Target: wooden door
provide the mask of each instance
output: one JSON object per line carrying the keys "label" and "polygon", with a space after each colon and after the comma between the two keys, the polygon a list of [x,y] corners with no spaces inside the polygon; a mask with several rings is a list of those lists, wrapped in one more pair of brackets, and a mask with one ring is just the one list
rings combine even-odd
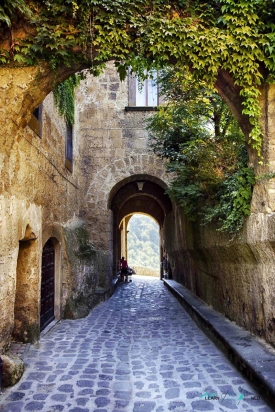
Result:
{"label": "wooden door", "polygon": [[40,323],[40,332],[55,318],[54,313],[54,295],[55,273],[55,255],[54,244],[50,238],[45,245],[43,249],[42,258],[42,269],[41,292],[41,300]]}

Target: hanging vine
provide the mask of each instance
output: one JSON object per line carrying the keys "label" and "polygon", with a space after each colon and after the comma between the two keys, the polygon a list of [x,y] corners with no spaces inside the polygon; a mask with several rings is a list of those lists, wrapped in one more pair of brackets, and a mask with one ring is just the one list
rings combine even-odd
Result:
{"label": "hanging vine", "polygon": [[58,85],[53,91],[54,101],[56,107],[61,117],[65,119],[67,125],[73,125],[75,121],[75,88],[79,85],[81,77],[76,74],[74,74],[66,80]]}

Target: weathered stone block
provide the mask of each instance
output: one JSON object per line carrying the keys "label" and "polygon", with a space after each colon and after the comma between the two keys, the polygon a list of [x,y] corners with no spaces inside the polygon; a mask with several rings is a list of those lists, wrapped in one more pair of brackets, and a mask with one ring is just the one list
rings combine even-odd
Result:
{"label": "weathered stone block", "polygon": [[3,370],[2,385],[3,387],[7,387],[12,386],[19,381],[23,373],[24,373],[25,367],[23,360],[20,358],[12,355],[6,356],[8,355],[1,355],[1,356],[3,363]]}

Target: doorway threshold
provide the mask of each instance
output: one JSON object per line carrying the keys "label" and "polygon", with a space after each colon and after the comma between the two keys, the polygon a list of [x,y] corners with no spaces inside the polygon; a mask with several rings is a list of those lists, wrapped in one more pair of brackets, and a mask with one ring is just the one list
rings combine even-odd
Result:
{"label": "doorway threshold", "polygon": [[41,337],[45,336],[56,324],[60,322],[60,320],[58,320],[54,319],[51,323],[48,323],[50,324],[46,326],[46,328],[41,331],[40,336]]}

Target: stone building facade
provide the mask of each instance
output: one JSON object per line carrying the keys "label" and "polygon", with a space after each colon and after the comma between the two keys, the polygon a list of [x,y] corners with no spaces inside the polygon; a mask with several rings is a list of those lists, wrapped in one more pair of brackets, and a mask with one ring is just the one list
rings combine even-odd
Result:
{"label": "stone building facade", "polygon": [[[65,122],[59,117],[54,106],[52,93],[48,95],[37,112],[37,118],[33,118],[17,137],[16,142],[6,155],[2,150],[1,239],[1,274],[0,353],[7,349],[11,341],[35,342],[39,337],[41,328],[45,328],[51,321],[66,317],[72,318],[84,316],[102,299],[102,295],[107,296],[113,291],[113,279],[117,273],[117,262],[121,252],[121,240],[125,235],[129,218],[134,212],[140,211],[152,215],[163,227],[164,217],[171,209],[171,204],[164,193],[168,180],[163,163],[148,151],[148,140],[144,123],[147,111],[137,113],[125,110],[128,105],[128,82],[121,83],[111,62],[102,76],[95,78],[88,76],[81,84],[76,93],[75,124],[73,128],[73,159],[69,159],[66,153],[70,140]],[[138,190],[137,181],[143,182],[143,190]],[[160,195],[163,199],[155,200]]]}
{"label": "stone building facade", "polygon": [[[73,129],[73,159],[66,158],[66,147],[70,141],[65,122],[56,114],[51,93],[42,103],[42,108],[32,126],[24,126],[24,121],[15,133],[17,118],[25,119],[27,115],[14,115],[14,123],[7,120],[0,111],[0,119],[4,131],[1,136],[0,159],[1,186],[0,199],[0,222],[1,226],[0,267],[1,308],[0,315],[0,354],[5,351],[12,340],[34,342],[39,339],[40,330],[50,322],[65,317],[74,318],[84,316],[100,301],[102,294],[111,295],[119,257],[126,251],[127,224],[132,214],[138,212],[150,215],[159,223],[161,252],[168,252],[171,276],[225,316],[275,345],[275,294],[274,257],[275,233],[274,180],[257,184],[253,196],[251,216],[247,221],[240,237],[232,239],[216,231],[214,226],[203,226],[188,222],[182,212],[165,193],[170,177],[166,174],[164,163],[149,151],[144,119],[152,113],[147,109],[138,110],[133,106],[132,81],[120,82],[114,67],[109,63],[104,74],[98,78],[86,77],[76,91],[76,122]],[[262,94],[263,119],[270,119],[267,126],[264,151],[271,168],[273,164],[274,118],[272,101],[275,95],[271,88]],[[28,87],[32,74],[26,70],[20,74],[18,69],[18,79],[13,75],[15,85],[13,95],[6,92],[7,77],[0,77],[0,87],[13,114],[14,108],[10,102],[13,96],[15,108],[20,106],[16,97]],[[251,152],[250,159],[259,168]]]}

